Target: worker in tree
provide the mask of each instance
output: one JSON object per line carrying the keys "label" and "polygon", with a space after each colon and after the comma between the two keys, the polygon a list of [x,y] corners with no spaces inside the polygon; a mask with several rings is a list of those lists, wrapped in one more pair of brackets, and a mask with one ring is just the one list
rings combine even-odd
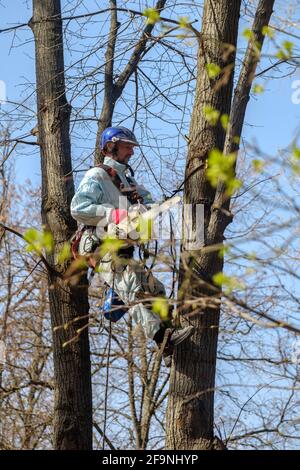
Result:
{"label": "worker in tree", "polygon": [[[134,148],[139,146],[135,134],[125,127],[110,127],[104,130],[101,139],[101,150],[104,156],[104,163],[94,167],[86,173],[71,203],[71,213],[74,219],[84,226],[79,247],[79,255],[89,255],[95,250],[107,233],[107,228],[113,224],[117,227],[128,215],[132,206],[137,204],[145,210],[153,201],[150,193],[142,186],[137,184],[132,170],[128,163],[134,152]],[[158,315],[137,301],[148,296],[157,297],[165,296],[165,289],[163,284],[151,274],[151,286],[144,269],[140,269],[142,264],[134,260],[134,247],[132,243],[121,247],[117,252],[119,263],[108,253],[101,259],[98,268],[100,278],[115,291],[119,298],[127,305],[134,304],[128,311],[134,320],[142,325],[148,337],[154,340],[159,348],[164,341],[165,346],[163,356],[167,366],[171,365],[171,357],[174,347],[189,338],[193,332],[192,325],[182,329],[167,328]]]}

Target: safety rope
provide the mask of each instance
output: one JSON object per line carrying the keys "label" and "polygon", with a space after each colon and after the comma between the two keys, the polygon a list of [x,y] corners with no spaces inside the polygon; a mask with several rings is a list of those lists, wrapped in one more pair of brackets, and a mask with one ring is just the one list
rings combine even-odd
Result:
{"label": "safety rope", "polygon": [[[107,408],[108,394],[109,372],[109,366],[111,347],[112,325],[112,321],[110,317],[109,322],[109,330],[108,345],[106,361],[106,378],[105,389],[104,410],[104,418],[103,433],[102,450],[104,450],[105,446],[106,429],[107,417]],[[115,271],[113,271],[113,279],[112,288],[114,291],[115,277]]]}

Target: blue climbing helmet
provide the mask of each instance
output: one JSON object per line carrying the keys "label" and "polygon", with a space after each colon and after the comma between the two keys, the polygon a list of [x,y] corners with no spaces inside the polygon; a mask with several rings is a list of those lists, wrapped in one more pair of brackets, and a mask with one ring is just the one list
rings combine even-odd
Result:
{"label": "blue climbing helmet", "polygon": [[118,142],[118,141],[130,143],[139,146],[139,144],[133,132],[130,130],[124,127],[109,127],[104,130],[101,137],[101,149],[103,150],[105,146],[108,142]]}

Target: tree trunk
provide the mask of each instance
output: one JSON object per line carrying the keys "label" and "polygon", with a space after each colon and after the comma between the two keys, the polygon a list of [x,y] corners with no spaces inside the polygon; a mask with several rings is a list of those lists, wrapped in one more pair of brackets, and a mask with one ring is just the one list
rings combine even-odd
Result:
{"label": "tree trunk", "polygon": [[[184,204],[204,204],[204,241],[207,245],[207,231],[215,192],[206,179],[205,172],[208,153],[213,148],[223,149],[225,138],[225,132],[221,125],[212,126],[207,122],[203,109],[205,105],[215,108],[222,114],[229,114],[233,89],[233,74],[241,0],[221,0],[215,1],[207,0],[204,4],[201,38],[198,55],[198,71],[194,105],[190,127],[189,142],[185,179]],[[191,320],[196,330],[192,340],[184,343],[181,347],[175,349],[174,366],[171,371],[167,421],[166,449],[210,449],[215,447],[213,428],[214,420],[214,395],[217,343],[219,319],[219,308],[210,308],[206,307],[195,313]],[[205,297],[213,294],[209,289],[205,289],[200,280],[209,281],[216,272],[222,271],[223,261],[217,252],[208,253],[203,250],[193,251],[186,251],[186,240],[183,238],[183,264],[188,267],[181,275],[180,288],[184,295],[181,299],[194,297]],[[223,71],[223,76],[217,80],[210,79],[207,72],[207,64],[217,64]],[[224,83],[219,87],[222,78]],[[221,242],[224,234],[220,234]]]}
{"label": "tree trunk", "polygon": [[[205,177],[207,153],[214,147],[224,151],[225,158],[229,153],[238,151],[237,137],[241,136],[247,104],[257,64],[259,60],[259,50],[263,44],[262,27],[268,25],[274,4],[273,0],[260,0],[255,15],[252,31],[252,39],[248,45],[232,105],[233,75],[229,64],[234,62],[234,54],[228,56],[227,63],[221,63],[222,43],[232,44],[236,48],[240,2],[223,0],[218,2],[206,1],[204,9],[202,47],[199,51],[198,75],[195,104],[192,117],[185,189],[185,202],[191,204],[203,203],[205,207],[204,228],[204,249],[192,252],[185,251],[187,240],[183,240],[181,287],[181,301],[188,297],[202,298],[212,305],[212,295],[217,301],[213,307],[203,307],[192,320],[196,328],[193,341],[177,349],[175,357],[175,369],[171,372],[170,393],[167,416],[168,422],[167,447],[181,449],[223,449],[224,445],[214,435],[214,396],[217,344],[220,309],[220,292],[214,288],[212,281],[213,275],[223,270],[223,258],[220,254],[219,249],[223,242],[225,229],[232,220],[230,209],[230,198],[227,194],[225,185],[219,181],[216,191],[209,185]],[[226,134],[222,128],[209,126],[204,117],[202,110],[204,104],[212,106],[223,114],[231,114]],[[223,87],[216,86],[213,90],[205,72],[206,62],[216,63],[227,72],[227,80],[221,80]]]}
{"label": "tree trunk", "polygon": [[[30,23],[35,39],[36,80],[39,141],[41,149],[42,191],[42,222],[52,234],[55,242],[54,252],[47,256],[47,262],[62,275],[67,267],[58,264],[57,257],[64,243],[69,240],[76,227],[76,223],[71,217],[69,207],[74,192],[69,131],[70,106],[67,102],[65,94],[63,42],[60,0],[33,0],[33,16]],[[61,277],[49,272],[49,298],[53,337],[55,385],[54,433],[54,448],[62,450],[80,450],[92,448],[92,404],[90,355],[87,323],[88,305],[87,289],[84,285],[76,286],[67,285]],[[73,339],[65,348],[63,344]],[[85,328],[79,335],[78,328]],[[74,321],[77,317],[81,317],[79,321]]]}

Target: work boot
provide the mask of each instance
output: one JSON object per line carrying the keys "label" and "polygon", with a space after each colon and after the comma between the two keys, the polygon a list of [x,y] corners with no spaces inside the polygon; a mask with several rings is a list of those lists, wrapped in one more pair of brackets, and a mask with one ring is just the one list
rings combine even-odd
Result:
{"label": "work boot", "polygon": [[193,334],[194,330],[194,326],[191,325],[182,329],[173,329],[175,330],[170,329],[171,333],[167,341],[167,345],[176,346],[177,346],[181,343],[187,339]]}
{"label": "work boot", "polygon": [[[177,330],[169,328],[165,332],[168,336],[168,338],[162,354],[163,359],[166,367],[170,367],[172,362],[172,356],[174,351],[174,347],[178,345],[187,339],[193,334],[194,330],[194,326],[189,326],[182,329],[177,329]],[[159,348],[162,345],[160,341],[158,344]]]}

